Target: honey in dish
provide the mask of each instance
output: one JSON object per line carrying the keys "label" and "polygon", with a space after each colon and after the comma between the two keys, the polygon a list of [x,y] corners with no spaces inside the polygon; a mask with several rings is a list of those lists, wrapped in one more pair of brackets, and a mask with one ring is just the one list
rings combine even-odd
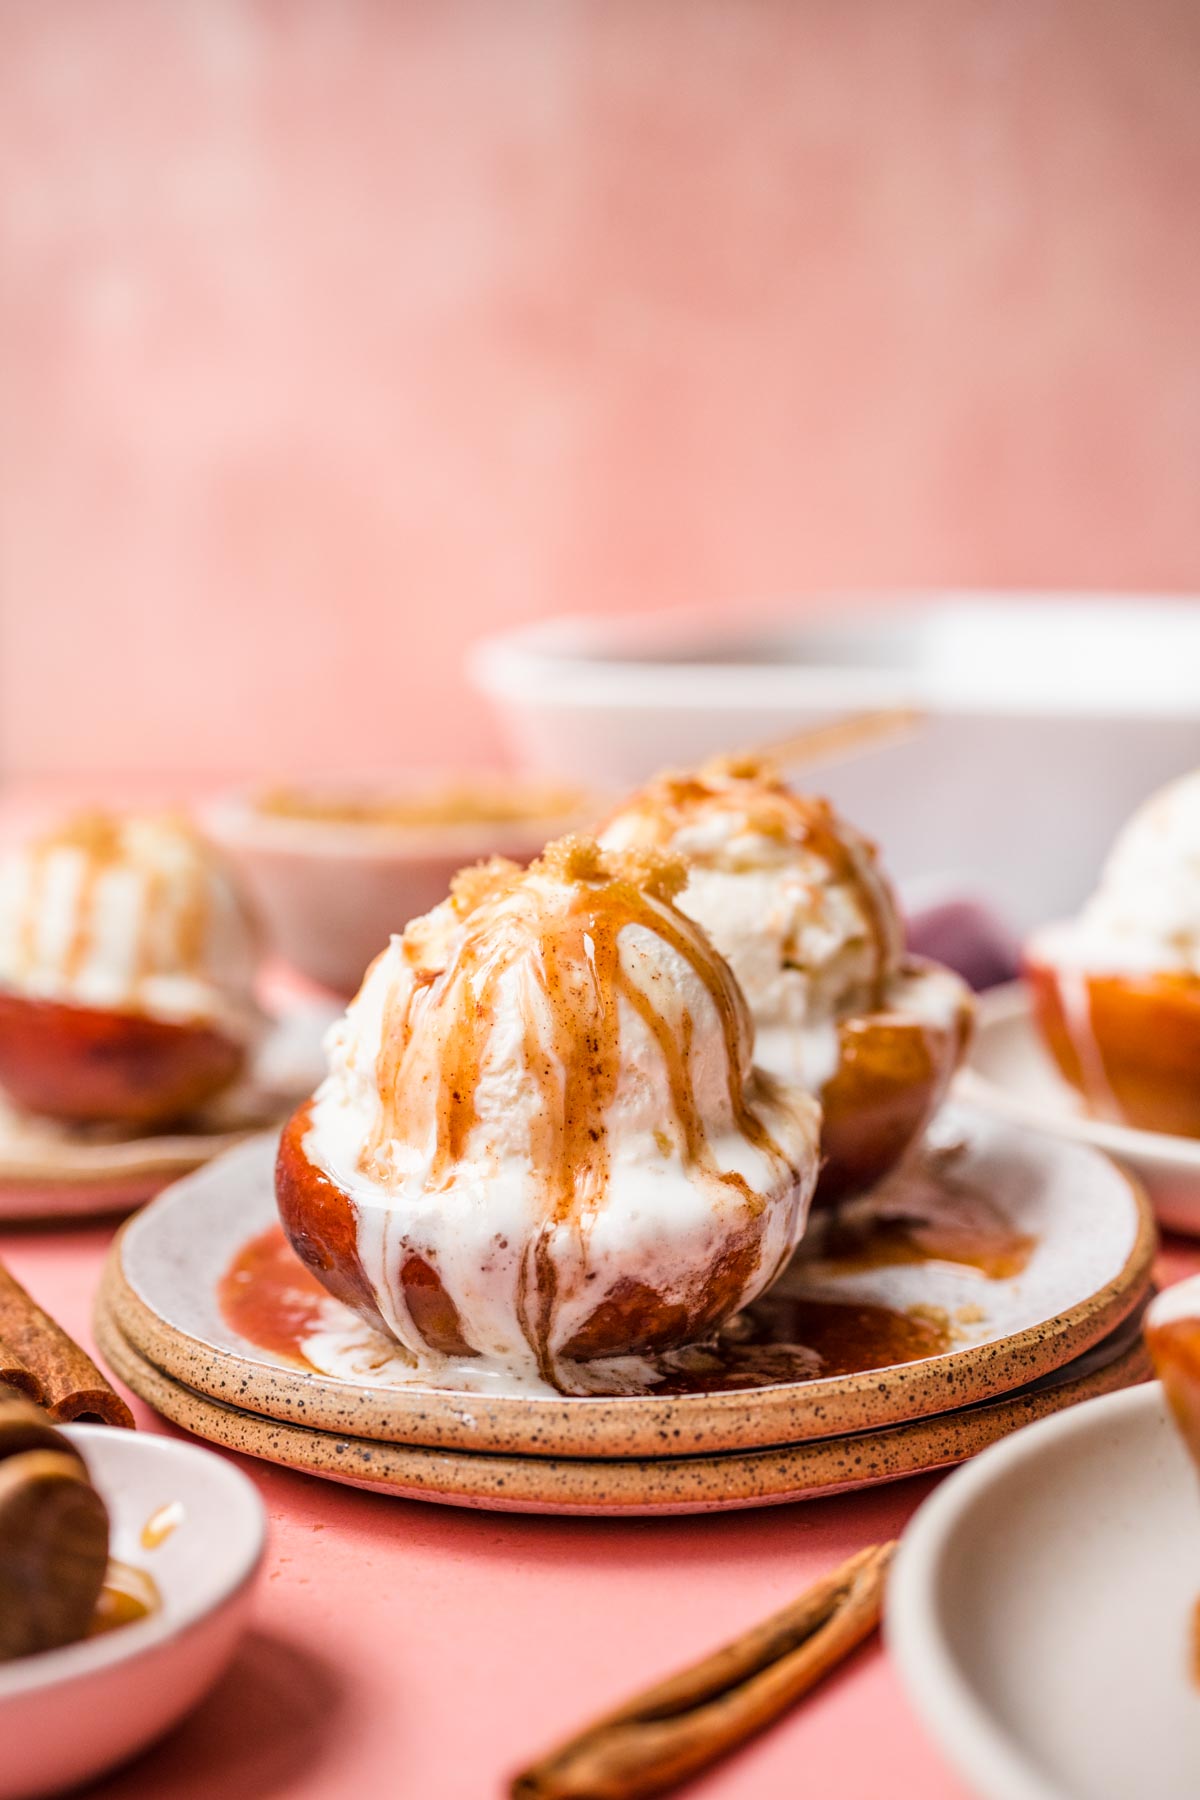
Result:
{"label": "honey in dish", "polygon": [[140,1545],[147,1550],[156,1550],[171,1536],[183,1519],[184,1511],[182,1502],[175,1500],[162,1505],[147,1519],[140,1534]]}
{"label": "honey in dish", "polygon": [[154,1579],[142,1569],[111,1559],[87,1636],[95,1637],[140,1621],[155,1614],[161,1606],[161,1597]]}

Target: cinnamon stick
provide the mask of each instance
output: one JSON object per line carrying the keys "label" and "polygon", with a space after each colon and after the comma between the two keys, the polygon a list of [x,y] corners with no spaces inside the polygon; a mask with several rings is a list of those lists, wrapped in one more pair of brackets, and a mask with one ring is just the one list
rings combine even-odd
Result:
{"label": "cinnamon stick", "polygon": [[32,1400],[39,1399],[41,1385],[37,1378],[16,1353],[4,1341],[0,1339],[0,1391],[11,1390],[21,1394]]}
{"label": "cinnamon stick", "polygon": [[802,1696],[873,1631],[879,1620],[887,1568],[896,1545],[869,1546],[786,1608],[694,1666],[661,1683],[600,1720],[517,1776],[511,1785],[512,1800],[646,1800],[686,1780],[766,1726]]}
{"label": "cinnamon stick", "polygon": [[0,1264],[0,1343],[9,1374],[0,1376],[38,1401],[57,1424],[86,1419],[129,1428],[135,1425],[130,1410],[84,1350],[36,1304],[4,1266]]}

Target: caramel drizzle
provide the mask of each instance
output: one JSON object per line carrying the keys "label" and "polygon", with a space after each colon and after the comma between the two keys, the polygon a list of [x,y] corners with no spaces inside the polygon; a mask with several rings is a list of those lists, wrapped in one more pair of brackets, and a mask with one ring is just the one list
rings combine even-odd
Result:
{"label": "caramel drizzle", "polygon": [[[95,941],[95,917],[100,885],[105,875],[127,858],[122,821],[105,813],[93,812],[77,815],[59,829],[36,840],[29,848],[30,868],[20,951],[23,972],[36,967],[38,921],[43,909],[45,886],[52,857],[61,850],[77,849],[84,858],[79,885],[74,898],[72,932],[62,959],[62,974],[69,980],[77,979],[93,952]],[[152,867],[145,875],[132,962],[131,989],[134,995],[164,962],[160,955],[166,882],[163,870]],[[209,931],[209,896],[205,881],[195,877],[176,916],[173,966],[190,972],[203,968]],[[181,824],[205,861],[210,856],[206,846]]]}
{"label": "caramel drizzle", "polygon": [[74,928],[63,958],[63,972],[69,979],[77,976],[91,952],[93,915],[97,885],[104,871],[120,859],[120,841],[117,823],[104,813],[92,812],[77,815],[56,831],[44,835],[29,846],[29,877],[21,943],[21,967],[26,974],[37,965],[37,927],[44,908],[46,887],[51,859],[59,849],[79,849],[84,857],[80,885],[74,899]]}
{"label": "caramel drizzle", "polygon": [[566,1222],[582,1233],[603,1203],[611,1171],[607,1119],[621,1075],[619,1002],[625,999],[646,1026],[662,1057],[671,1094],[672,1132],[687,1167],[737,1193],[739,1200],[757,1211],[763,1203],[741,1176],[717,1167],[698,1108],[691,1075],[692,1020],[685,1015],[678,1036],[621,964],[619,938],[626,926],[640,925],[671,947],[694,971],[713,1001],[724,1039],[730,1109],[738,1131],[761,1153],[787,1168],[786,1157],[742,1091],[748,1027],[743,1004],[728,967],[696,927],[666,901],[601,864],[598,878],[566,881],[529,909],[487,908],[461,930],[445,970],[419,970],[401,1005],[394,989],[377,1066],[381,1112],[360,1164],[366,1174],[386,1182],[391,1142],[422,1142],[433,1132],[430,1185],[435,1193],[452,1179],[481,1123],[475,1097],[496,1020],[499,983],[516,968],[533,983],[524,1008],[523,1067],[537,1094],[528,1155],[542,1186],[542,1222],[523,1251],[517,1316],[545,1377],[557,1386],[549,1347],[556,1299],[552,1235]]}
{"label": "caramel drizzle", "polygon": [[[870,1003],[876,1009],[884,1004],[886,984],[896,962],[895,926],[897,907],[890,885],[878,866],[875,846],[862,838],[858,856],[831,804],[825,798],[799,794],[789,787],[772,760],[752,756],[715,760],[698,771],[660,776],[614,817],[631,812],[642,817],[646,829],[643,839],[661,848],[673,848],[678,834],[699,816],[719,814],[743,816],[749,831],[774,841],[807,850],[826,863],[835,882],[854,892],[866,920],[873,961]],[[737,871],[738,862],[724,849],[689,856],[696,865]]]}

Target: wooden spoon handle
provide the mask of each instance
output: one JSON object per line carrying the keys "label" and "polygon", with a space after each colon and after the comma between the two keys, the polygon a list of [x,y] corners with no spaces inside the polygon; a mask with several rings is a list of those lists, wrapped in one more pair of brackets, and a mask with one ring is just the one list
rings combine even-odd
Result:
{"label": "wooden spoon handle", "polygon": [[104,1579],[108,1558],[108,1519],[105,1507],[78,1458],[51,1449],[32,1449],[0,1460],[0,1661],[59,1647],[86,1635]]}

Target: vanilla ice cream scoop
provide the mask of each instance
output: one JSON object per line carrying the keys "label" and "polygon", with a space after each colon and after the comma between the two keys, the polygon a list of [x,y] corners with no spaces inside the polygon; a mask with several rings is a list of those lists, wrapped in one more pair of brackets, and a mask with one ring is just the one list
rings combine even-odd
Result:
{"label": "vanilla ice cream scoop", "polygon": [[205,1024],[240,1042],[255,1036],[262,1021],[251,992],[260,952],[257,928],[224,861],[177,817],[89,814],[0,858],[0,990],[31,1000],[146,1017],[176,1024]]}
{"label": "vanilla ice cream scoop", "polygon": [[605,854],[586,840],[562,839],[526,872],[500,862],[460,876],[451,898],[390,942],[330,1039],[330,1075],[284,1137],[277,1188],[283,1220],[297,1249],[335,1293],[388,1330],[427,1378],[445,1385],[504,1383],[577,1392],[586,1382],[584,1366],[668,1349],[703,1338],[774,1279],[801,1238],[818,1168],[818,1109],[804,1093],[751,1067],[752,1027],[735,980],[704,934],[673,902],[687,874],[680,863],[654,854]]}
{"label": "vanilla ice cream scoop", "polygon": [[1116,839],[1095,893],[1071,927],[1057,927],[1057,946],[1080,966],[1096,969],[1161,972],[1173,970],[1200,976],[1200,775],[1200,771],[1173,782],[1154,795],[1136,812]]}
{"label": "vanilla ice cream scoop", "polygon": [[610,816],[599,837],[608,848],[654,848],[684,857],[689,875],[677,904],[703,927],[733,970],[747,997],[755,1028],[755,1060],[761,1067],[818,1095],[824,1108],[822,1197],[830,1198],[871,1185],[896,1163],[935,1110],[965,1049],[972,1011],[968,990],[956,975],[935,965],[906,959],[898,906],[872,845],[824,800],[795,792],[768,760],[746,757],[715,760],[694,772],[663,775]]}
{"label": "vanilla ice cream scoop", "polygon": [[1148,1130],[1200,1138],[1200,775],[1199,771],[1167,786],[1144,803],[1118,835],[1095,891],[1078,916],[1046,925],[1032,934],[1025,948],[1025,968],[1035,1020],[1060,1071],[1095,1114]]}
{"label": "vanilla ice cream scoop", "polygon": [[[749,758],[714,761],[695,773],[662,775],[610,818],[599,836],[608,847],[653,847],[685,857],[690,873],[678,905],[702,925],[729,962],[746,995],[756,1028],[756,1058],[765,1068],[800,1079],[816,1092],[838,1067],[838,1020],[879,1010],[903,964],[904,943],[897,903],[871,843],[835,813],[827,801],[795,792],[769,762]],[[946,1000],[961,1004],[961,987],[934,996],[940,1015]]]}

